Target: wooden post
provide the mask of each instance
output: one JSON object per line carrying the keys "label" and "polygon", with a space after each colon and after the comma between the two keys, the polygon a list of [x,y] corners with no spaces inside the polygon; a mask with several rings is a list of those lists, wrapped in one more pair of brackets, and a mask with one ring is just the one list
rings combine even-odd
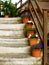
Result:
{"label": "wooden post", "polygon": [[47,22],[48,18],[47,20],[47,11],[45,9],[43,12],[43,26],[44,30],[43,28],[44,32],[43,30],[43,36],[44,48],[44,64],[42,65],[46,65],[47,63],[47,24],[48,26]]}
{"label": "wooden post", "polygon": [[[22,0],[20,0],[20,6],[23,6],[22,5]],[[20,12],[22,11],[22,7],[21,7]]]}
{"label": "wooden post", "polygon": [[28,14],[29,14],[30,2],[30,0],[28,0]]}
{"label": "wooden post", "polygon": [[[0,4],[0,9],[1,11],[1,2]],[[0,11],[0,16],[1,16],[1,12]]]}

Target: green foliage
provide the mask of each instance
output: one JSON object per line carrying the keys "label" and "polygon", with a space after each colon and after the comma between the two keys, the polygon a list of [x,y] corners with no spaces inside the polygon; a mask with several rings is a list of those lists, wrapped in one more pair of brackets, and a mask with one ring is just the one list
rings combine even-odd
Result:
{"label": "green foliage", "polygon": [[28,29],[29,28],[24,28],[24,34],[25,34],[29,31],[34,31],[34,35],[35,34],[37,33],[37,29],[36,28],[32,28]]}
{"label": "green foliage", "polygon": [[16,17],[19,13],[17,10],[17,8],[13,3],[6,1],[2,3],[2,13],[3,11],[5,16],[6,14],[10,16],[11,17]]}

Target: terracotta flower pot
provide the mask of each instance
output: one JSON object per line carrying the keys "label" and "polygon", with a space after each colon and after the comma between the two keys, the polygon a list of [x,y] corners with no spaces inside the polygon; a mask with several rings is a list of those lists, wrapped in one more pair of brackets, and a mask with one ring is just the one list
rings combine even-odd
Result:
{"label": "terracotta flower pot", "polygon": [[23,19],[22,17],[22,23],[25,23],[29,21],[29,18],[28,17],[24,17]]}
{"label": "terracotta flower pot", "polygon": [[27,38],[30,34],[33,35],[34,35],[34,32],[32,31],[28,31],[26,35],[27,35]]}
{"label": "terracotta flower pot", "polygon": [[29,40],[30,46],[33,45],[37,44],[38,38],[30,38]]}
{"label": "terracotta flower pot", "polygon": [[32,28],[32,24],[27,24],[26,23],[25,28]]}
{"label": "terracotta flower pot", "polygon": [[41,49],[33,49],[32,52],[32,56],[35,57],[40,57],[41,55]]}
{"label": "terracotta flower pot", "polygon": [[8,15],[3,16],[6,18],[7,18],[10,16]]}

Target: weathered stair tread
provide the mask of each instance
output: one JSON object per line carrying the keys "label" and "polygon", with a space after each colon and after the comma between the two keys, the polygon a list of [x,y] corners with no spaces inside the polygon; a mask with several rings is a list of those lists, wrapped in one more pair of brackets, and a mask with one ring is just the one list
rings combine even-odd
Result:
{"label": "weathered stair tread", "polygon": [[28,40],[27,38],[23,38],[21,39],[0,39],[0,46],[4,46],[9,47],[7,46],[12,47],[17,47],[18,46],[19,47],[24,46],[28,46],[29,45]]}
{"label": "weathered stair tread", "polygon": [[27,38],[15,39],[11,38],[13,39],[1,38],[0,37],[0,41],[4,41],[11,42],[24,42],[28,41],[28,38]]}
{"label": "weathered stair tread", "polygon": [[0,18],[0,24],[12,24],[21,23],[21,17],[17,17],[13,18]]}
{"label": "weathered stair tread", "polygon": [[11,65],[9,64],[14,65],[35,65],[33,64],[38,65],[43,65],[41,64],[42,62],[42,57],[39,57],[37,58],[29,56],[30,57],[24,58],[9,58],[3,57],[5,58],[1,57],[0,58],[0,63],[2,63],[4,65],[4,64],[7,65],[5,64],[9,65],[7,64]]}
{"label": "weathered stair tread", "polygon": [[30,54],[30,46],[24,47],[1,47],[0,45],[0,56],[7,57],[23,57],[31,55]]}
{"label": "weathered stair tread", "polygon": [[0,30],[20,30],[24,29],[25,24],[21,24],[23,23],[19,24],[0,24]]}
{"label": "weathered stair tread", "polygon": [[22,46],[20,47],[24,46],[28,46],[30,44],[27,42],[0,42],[0,46],[11,47],[19,47]]}
{"label": "weathered stair tread", "polygon": [[6,30],[8,31],[0,30],[0,36],[20,36],[18,35],[23,36],[24,34],[23,30],[14,31],[10,31]]}
{"label": "weathered stair tread", "polygon": [[0,38],[24,38],[25,37],[24,32],[23,30],[11,31],[13,30],[0,30]]}

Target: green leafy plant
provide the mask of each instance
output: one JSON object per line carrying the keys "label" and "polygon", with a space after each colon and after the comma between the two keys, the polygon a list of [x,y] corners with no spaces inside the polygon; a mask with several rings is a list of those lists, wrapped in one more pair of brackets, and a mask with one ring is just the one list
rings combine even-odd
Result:
{"label": "green leafy plant", "polygon": [[36,28],[29,28],[31,29],[24,28],[24,34],[25,34],[29,31],[34,31],[35,35],[37,32]]}
{"label": "green leafy plant", "polygon": [[4,15],[9,15],[11,17],[16,17],[19,13],[16,6],[12,3],[8,1],[6,1],[2,3],[2,12],[4,12]]}

